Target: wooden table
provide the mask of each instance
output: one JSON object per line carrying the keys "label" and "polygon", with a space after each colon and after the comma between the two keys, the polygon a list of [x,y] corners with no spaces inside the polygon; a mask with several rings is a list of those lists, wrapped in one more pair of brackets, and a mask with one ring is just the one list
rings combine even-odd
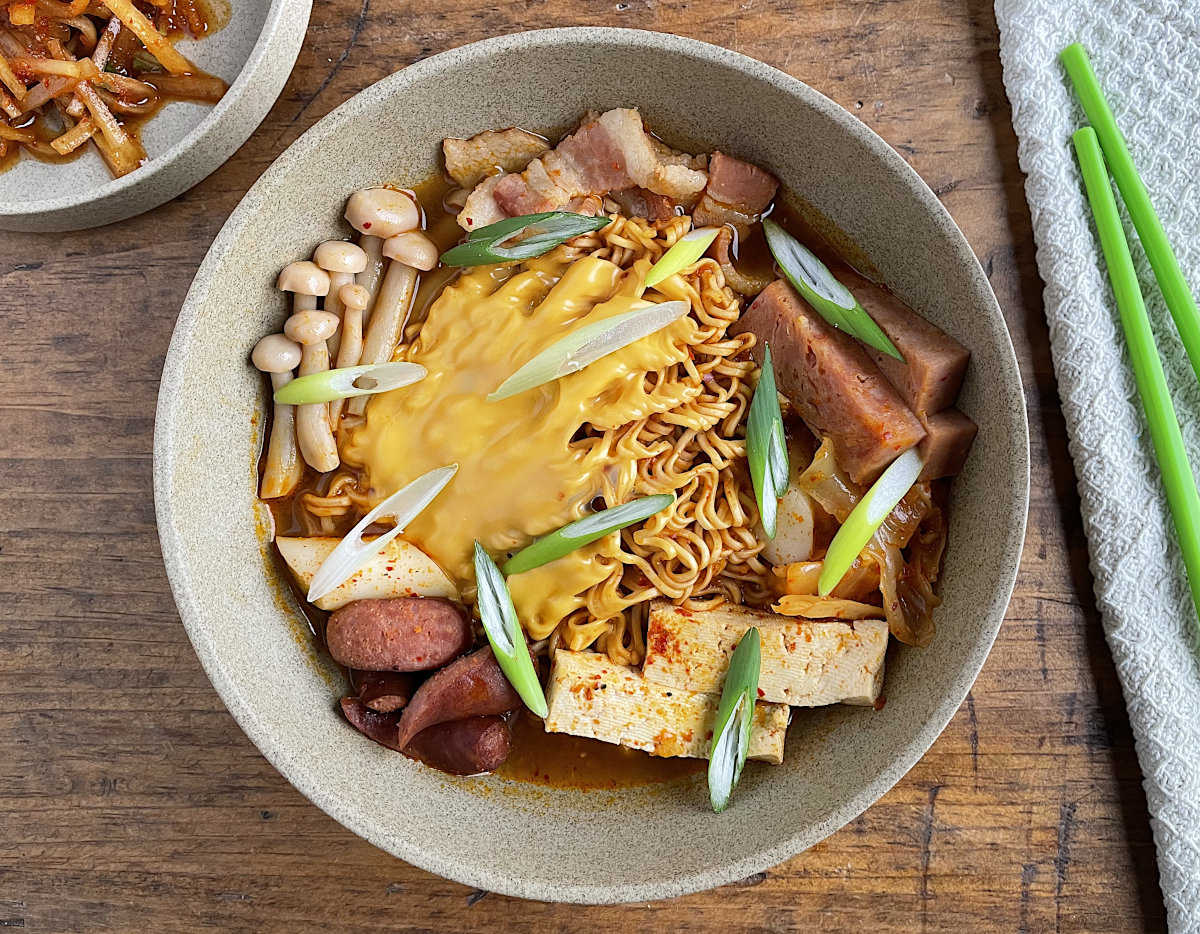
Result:
{"label": "wooden table", "polygon": [[[300,930],[633,930],[1131,931],[1164,925],[1152,839],[1126,712],[1095,607],[1074,482],[1052,371],[1028,214],[1004,90],[991,0],[743,0],[739,3],[555,0],[496,5],[466,0],[402,4],[373,0],[319,0],[295,74],[260,131],[215,175],[168,206],[119,226],[63,236],[0,234],[4,337],[0,344],[0,607],[0,925],[37,931]],[[208,684],[179,623],[160,560],[150,490],[152,437],[157,381],[177,310],[211,239],[249,185],[307,127],[354,92],[404,65],[452,46],[529,26],[630,25],[717,42],[789,71],[854,112],[900,152],[942,198],[983,262],[1007,317],[1024,374],[1032,434],[1033,478],[1028,541],[1009,617],[973,691],[932,750],[892,792],[842,831],[790,862],[723,889],[667,902],[604,909],[533,904],[471,890],[412,868],[355,837],[300,796],[249,744]]]}

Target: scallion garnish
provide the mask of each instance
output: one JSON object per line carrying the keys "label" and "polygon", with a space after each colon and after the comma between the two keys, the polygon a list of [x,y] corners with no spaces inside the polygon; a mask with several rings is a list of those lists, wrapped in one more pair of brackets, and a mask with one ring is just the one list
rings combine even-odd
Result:
{"label": "scallion garnish", "polygon": [[477,587],[477,601],[483,626],[496,659],[506,677],[530,710],[538,717],[545,718],[548,712],[546,700],[509,592],[503,576],[484,548],[476,540],[474,558]]}
{"label": "scallion garnish", "polygon": [[892,342],[845,286],[837,280],[817,256],[800,243],[775,222],[767,218],[762,221],[767,242],[771,252],[787,279],[802,296],[828,323],[873,348],[904,362],[904,358]]}
{"label": "scallion garnish", "polygon": [[682,237],[664,253],[648,272],[645,281],[646,287],[653,287],[667,278],[697,262],[704,254],[720,232],[720,228],[705,227],[694,230]]}
{"label": "scallion garnish", "polygon": [[131,63],[135,71],[139,73],[162,72],[164,71],[163,67],[154,56],[147,51],[143,50],[137,52],[132,56]]}
{"label": "scallion garnish", "polygon": [[[425,509],[450,481],[458,469],[458,465],[454,464],[428,472],[385,499],[363,517],[324,560],[311,580],[307,596],[309,602],[314,603],[335,589],[365,565],[389,542],[398,536],[409,522]],[[390,517],[395,521],[395,527],[368,542],[364,541],[362,535],[377,520]]]}
{"label": "scallion garnish", "polygon": [[787,490],[789,479],[789,463],[769,344],[764,344],[764,355],[759,378],[750,407],[747,422],[747,447],[749,467],[764,532],[770,540],[775,538],[778,500]]}
{"label": "scallion garnish", "polygon": [[636,499],[621,505],[600,511],[568,524],[549,534],[542,536],[510,558],[501,568],[505,576],[519,574],[547,564],[607,535],[643,520],[663,510],[676,500],[672,494],[657,494]]}
{"label": "scallion garnish", "polygon": [[511,262],[538,257],[571,238],[606,227],[612,220],[607,217],[597,217],[569,212],[545,212],[505,219],[472,232],[465,241],[442,254],[440,262],[452,266],[472,266]]}
{"label": "scallion garnish", "polygon": [[747,758],[760,674],[760,634],[755,626],[745,632],[731,656],[715,721],[709,756],[708,781],[711,805],[715,813],[721,813],[727,806],[731,795],[738,782]]}
{"label": "scallion garnish", "polygon": [[311,374],[291,380],[274,394],[275,403],[295,405],[314,404],[345,398],[382,392],[412,384],[424,378],[427,372],[424,367],[416,364],[400,362],[339,368]]}
{"label": "scallion garnish", "polygon": [[665,327],[688,313],[690,307],[687,301],[669,301],[644,307],[583,326],[559,340],[524,364],[487,397],[489,401],[499,401],[570,374],[624,347]]}
{"label": "scallion garnish", "polygon": [[923,461],[916,448],[910,448],[891,463],[854,507],[831,541],[824,559],[817,586],[819,596],[827,596],[838,584],[884,521],[916,481],[923,467]]}

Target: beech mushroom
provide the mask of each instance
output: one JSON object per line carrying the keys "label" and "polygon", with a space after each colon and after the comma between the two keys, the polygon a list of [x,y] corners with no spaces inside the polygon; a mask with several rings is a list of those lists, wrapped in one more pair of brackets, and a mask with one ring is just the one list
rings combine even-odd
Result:
{"label": "beech mushroom", "polygon": [[285,266],[277,279],[277,288],[282,291],[294,293],[293,312],[298,313],[316,308],[316,298],[327,295],[330,287],[330,275],[311,261],[298,261]]}
{"label": "beech mushroom", "polygon": [[[391,259],[372,304],[360,359],[361,364],[383,363],[390,361],[401,334],[415,292],[417,269],[401,260]],[[345,215],[350,224],[366,236],[385,237],[388,241],[411,232],[425,239],[416,229],[421,221],[418,206],[407,194],[390,189],[377,188],[358,191],[349,199]],[[351,400],[346,410],[354,415],[363,415],[368,397],[360,396]],[[387,243],[383,243],[383,251],[387,256]]]}
{"label": "beech mushroom", "polygon": [[[321,243],[314,252],[313,258],[316,264],[329,274],[330,283],[323,310],[342,318],[342,305],[339,295],[341,288],[354,282],[355,275],[365,270],[368,260],[367,253],[358,245],[346,241],[332,240]],[[331,360],[337,358],[343,328],[338,330],[328,341],[328,349]]]}
{"label": "beech mushroom", "polygon": [[[360,363],[363,340],[363,316],[370,298],[369,294],[365,288],[356,284],[350,284],[342,287],[339,293],[339,298],[343,306],[343,313],[340,345],[336,362],[338,368],[351,367]],[[329,403],[331,424],[336,429],[345,400],[339,398]]]}
{"label": "beech mushroom", "polygon": [[[297,449],[294,406],[274,403],[272,425],[260,493],[261,499],[270,499],[288,495],[295,489],[303,474],[303,467]],[[282,334],[272,334],[264,337],[257,343],[252,353],[252,362],[259,371],[269,374],[273,393],[293,379],[293,371],[301,362],[302,350],[299,344]]]}
{"label": "beech mushroom", "polygon": [[420,212],[415,202],[406,193],[388,188],[370,188],[357,191],[348,199],[344,215],[346,220],[361,234],[360,245],[368,255],[367,265],[355,280],[369,292],[368,308],[372,307],[383,273],[382,243],[384,239],[421,226]]}
{"label": "beech mushroom", "polygon": [[383,255],[390,259],[398,261],[422,271],[429,271],[437,266],[439,254],[438,248],[425,234],[417,230],[413,230],[390,237],[383,243]]}
{"label": "beech mushroom", "polygon": [[[308,309],[292,314],[285,325],[284,331],[288,338],[303,346],[298,375],[304,376],[329,370],[329,360],[326,341],[338,329],[338,317],[327,312]],[[306,462],[319,472],[329,472],[339,465],[340,459],[329,421],[327,403],[298,405],[296,415],[296,432],[300,451]]]}

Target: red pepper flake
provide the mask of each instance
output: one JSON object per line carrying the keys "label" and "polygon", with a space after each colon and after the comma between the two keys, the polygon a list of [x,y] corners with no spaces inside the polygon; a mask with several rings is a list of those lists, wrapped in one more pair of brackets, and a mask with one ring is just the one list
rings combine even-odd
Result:
{"label": "red pepper flake", "polygon": [[760,699],[764,697],[765,693],[761,688],[757,688],[757,695]]}
{"label": "red pepper flake", "polygon": [[371,228],[372,224],[372,222],[368,221],[364,221],[362,225],[362,226],[364,230],[369,229]]}

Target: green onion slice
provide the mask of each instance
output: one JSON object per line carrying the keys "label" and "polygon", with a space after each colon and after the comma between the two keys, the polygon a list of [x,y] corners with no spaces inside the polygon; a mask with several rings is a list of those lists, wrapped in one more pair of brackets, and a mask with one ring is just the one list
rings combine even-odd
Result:
{"label": "green onion slice", "polygon": [[705,227],[696,229],[685,235],[669,248],[651,268],[647,274],[645,281],[646,287],[653,287],[667,278],[696,263],[705,253],[720,231],[719,227]]}
{"label": "green onion slice", "polygon": [[292,380],[275,392],[274,401],[278,403],[296,405],[321,403],[339,399],[388,391],[420,381],[427,375],[426,368],[416,364],[400,362],[337,368],[300,377]]}
{"label": "green onion slice", "polygon": [[596,361],[665,327],[690,312],[689,302],[683,301],[670,301],[646,306],[580,327],[535,356],[509,377],[487,397],[489,401],[499,401],[578,371]]}
{"label": "green onion slice", "polygon": [[132,57],[131,62],[135,71],[140,73],[161,72],[166,71],[155,57],[147,51],[143,50],[135,53]]}
{"label": "green onion slice", "polygon": [[726,675],[715,723],[709,757],[708,780],[711,807],[717,813],[723,812],[739,780],[747,757],[760,675],[760,635],[757,627],[751,627],[744,634],[732,654]]}
{"label": "green onion slice", "polygon": [[814,254],[789,234],[777,223],[767,218],[762,221],[767,242],[771,252],[787,279],[810,305],[830,324],[871,347],[904,362],[904,358],[892,342],[845,286],[841,284]]}
{"label": "green onion slice", "polygon": [[[458,469],[458,465],[454,464],[430,471],[382,501],[374,508],[342,539],[317,570],[310,584],[307,599],[311,604],[335,589],[365,565],[388,543],[398,536],[409,522],[424,510],[450,481]],[[372,523],[387,516],[395,520],[395,527],[368,542],[363,540],[363,534]]]}
{"label": "green onion slice", "polygon": [[837,532],[829,545],[818,580],[818,594],[825,597],[835,588],[883,522],[916,481],[923,467],[923,461],[916,448],[910,448],[892,462],[855,506]]}
{"label": "green onion slice", "polygon": [[636,499],[618,506],[600,511],[568,524],[549,534],[542,536],[510,558],[501,568],[505,576],[519,574],[547,564],[607,535],[643,520],[670,506],[676,500],[672,494],[657,494]]}
{"label": "green onion slice", "polygon": [[484,629],[497,661],[506,677],[531,711],[543,719],[548,715],[548,706],[509,592],[503,576],[485,549],[476,540],[474,558],[477,586],[477,600]]}
{"label": "green onion slice", "polygon": [[579,235],[603,228],[611,222],[611,218],[600,216],[595,217],[571,212],[545,212],[505,219],[472,232],[465,241],[442,254],[440,262],[452,266],[473,266],[517,261],[540,256],[562,243]]}
{"label": "green onion slice", "polygon": [[747,446],[749,467],[764,531],[769,539],[775,539],[778,501],[787,490],[789,479],[789,462],[781,411],[779,406],[770,347],[766,343],[759,380],[754,393],[747,420]]}

